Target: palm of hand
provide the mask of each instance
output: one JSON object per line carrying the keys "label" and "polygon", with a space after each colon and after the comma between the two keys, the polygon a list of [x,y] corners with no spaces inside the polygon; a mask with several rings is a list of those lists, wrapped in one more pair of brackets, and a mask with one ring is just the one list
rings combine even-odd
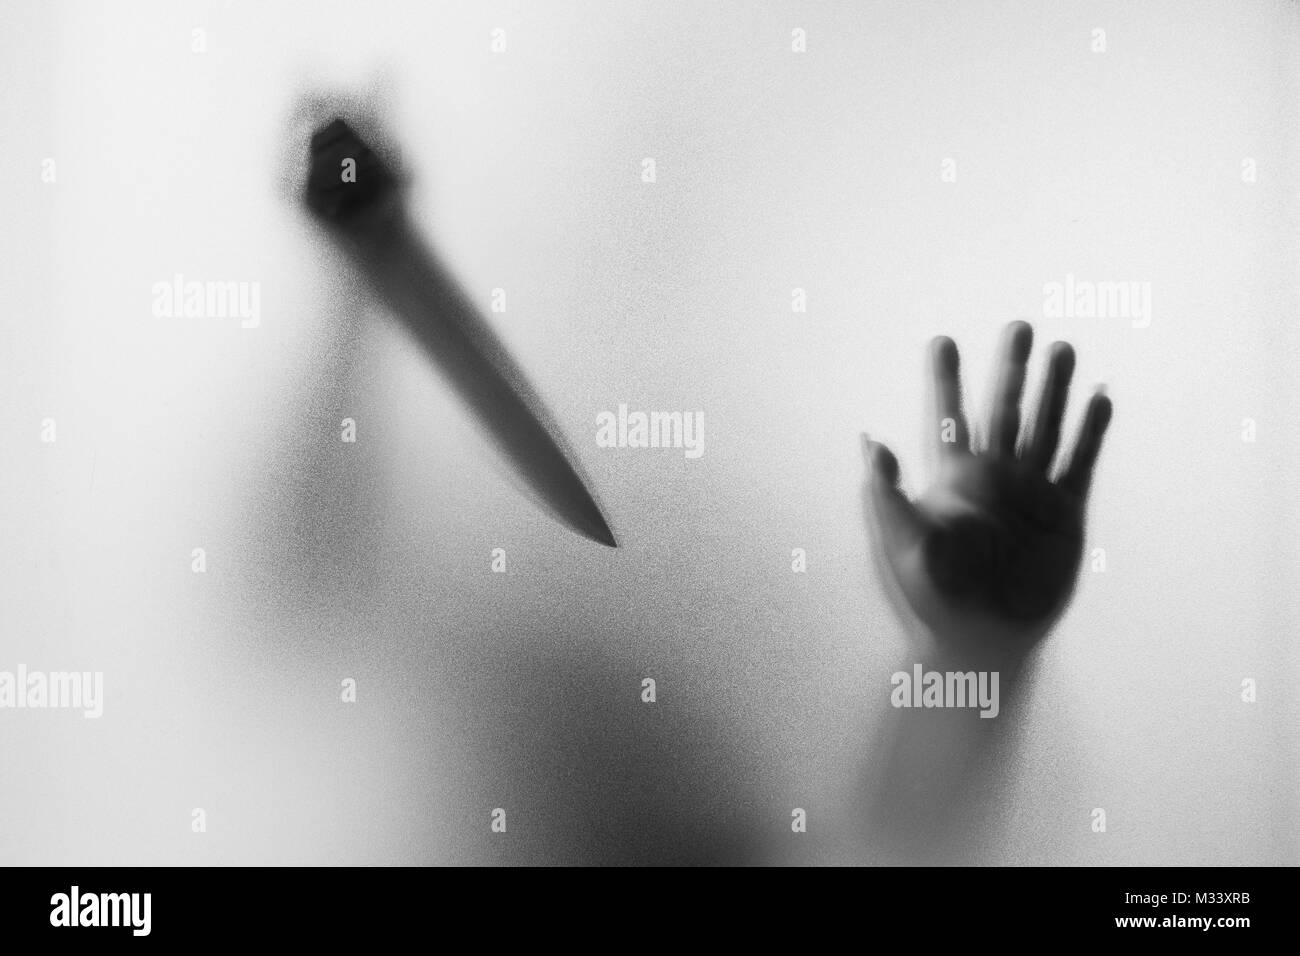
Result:
{"label": "palm of hand", "polygon": [[971,646],[984,642],[998,648],[1027,648],[1058,620],[1073,590],[1082,554],[1085,504],[1092,471],[1111,412],[1109,400],[1100,394],[1091,398],[1078,444],[1068,465],[1054,482],[1048,474],[1057,446],[1075,356],[1069,346],[1059,342],[1052,349],[1039,410],[1032,432],[1017,449],[1020,399],[1033,332],[1026,323],[1015,323],[1007,329],[1001,352],[987,449],[972,450],[961,408],[957,349],[949,339],[937,339],[932,347],[941,469],[935,483],[914,503],[897,488],[898,464],[885,446],[868,441],[870,507],[886,567],[906,603],[939,640]]}

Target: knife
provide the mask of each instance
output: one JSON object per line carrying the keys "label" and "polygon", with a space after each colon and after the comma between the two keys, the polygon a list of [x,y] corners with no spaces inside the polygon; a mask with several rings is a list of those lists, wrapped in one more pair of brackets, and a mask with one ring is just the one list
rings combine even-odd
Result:
{"label": "knife", "polygon": [[[305,202],[317,221],[354,262],[382,300],[400,318],[487,431],[542,505],[572,530],[611,548],[618,545],[592,493],[561,446],[560,432],[546,412],[543,402],[460,286],[407,217],[397,174],[346,120],[337,117],[313,133]],[[348,159],[354,162],[349,175],[344,175]]]}

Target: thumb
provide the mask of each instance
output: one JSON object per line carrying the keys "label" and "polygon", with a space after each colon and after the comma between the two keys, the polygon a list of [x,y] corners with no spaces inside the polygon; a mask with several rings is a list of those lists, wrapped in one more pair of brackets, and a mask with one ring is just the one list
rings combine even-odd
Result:
{"label": "thumb", "polygon": [[868,509],[871,515],[875,533],[887,555],[897,557],[920,544],[927,530],[926,522],[914,505],[898,488],[899,468],[897,459],[887,447],[863,434],[862,438],[868,473],[867,484]]}

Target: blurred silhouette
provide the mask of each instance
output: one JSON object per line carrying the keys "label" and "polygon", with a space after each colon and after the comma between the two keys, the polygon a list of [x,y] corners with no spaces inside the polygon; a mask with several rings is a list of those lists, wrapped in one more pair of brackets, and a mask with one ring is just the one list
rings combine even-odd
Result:
{"label": "blurred silhouette", "polygon": [[1101,392],[1091,397],[1073,456],[1054,482],[1048,474],[1057,450],[1074,359],[1072,347],[1060,341],[1052,347],[1036,422],[1020,444],[1020,404],[1033,332],[1027,323],[1017,322],[1007,327],[1001,347],[986,449],[973,449],[962,409],[958,351],[950,338],[939,337],[931,347],[938,422],[932,423],[940,460],[938,479],[914,502],[898,490],[899,467],[894,455],[882,444],[866,439],[870,511],[890,579],[913,612],[948,650],[964,655],[984,650],[998,658],[1023,654],[1057,621],[1072,594],[1082,554],[1085,504],[1092,472],[1111,413],[1111,401]]}
{"label": "blurred silhouette", "polygon": [[869,776],[877,785],[868,810],[879,849],[912,863],[968,860],[980,840],[985,842],[999,787],[1005,787],[1014,744],[1006,730],[1018,726],[1017,692],[1031,651],[1059,619],[1073,593],[1082,556],[1085,508],[1093,471],[1113,407],[1100,391],[1090,398],[1075,449],[1054,480],[1051,475],[1075,361],[1073,349],[1062,341],[1052,345],[1036,418],[1022,435],[1020,406],[1033,334],[1027,322],[1008,325],[1000,345],[986,446],[974,447],[962,408],[958,350],[950,338],[936,337],[931,348],[936,420],[931,423],[940,461],[935,482],[914,501],[898,489],[899,463],[886,446],[863,437],[868,467],[867,510],[886,584],[901,613],[923,626],[921,659],[937,671],[995,671],[1001,674],[1002,712],[997,719],[983,721],[973,709],[949,708],[895,710],[887,716],[882,759]]}
{"label": "blurred silhouette", "polygon": [[558,428],[545,416],[544,405],[467,296],[420,237],[407,218],[397,175],[345,120],[336,118],[315,132],[311,142],[311,167],[306,189],[306,205],[359,266],[367,281],[433,358],[538,500],[573,530],[609,547],[618,545],[588,487],[561,446]]}

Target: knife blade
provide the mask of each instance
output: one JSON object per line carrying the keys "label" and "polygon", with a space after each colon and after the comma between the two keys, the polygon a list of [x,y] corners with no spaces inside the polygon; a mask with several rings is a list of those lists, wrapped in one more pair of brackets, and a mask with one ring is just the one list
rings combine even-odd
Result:
{"label": "knife blade", "polygon": [[[373,289],[414,336],[492,438],[541,504],[572,530],[611,548],[618,544],[592,493],[562,444],[559,431],[541,399],[468,296],[408,218],[397,174],[346,120],[337,117],[313,133],[305,199],[308,209],[356,264]],[[348,159],[354,161],[349,177],[343,174]]]}

